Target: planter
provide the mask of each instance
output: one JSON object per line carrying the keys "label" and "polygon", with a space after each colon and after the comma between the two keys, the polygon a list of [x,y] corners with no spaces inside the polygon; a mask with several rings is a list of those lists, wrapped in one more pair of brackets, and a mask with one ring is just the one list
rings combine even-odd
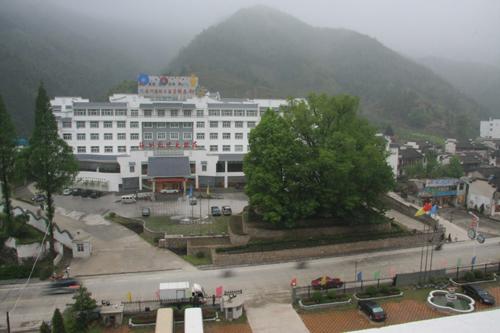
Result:
{"label": "planter", "polygon": [[299,307],[305,310],[311,310],[325,308],[339,306],[350,304],[352,300],[350,297],[349,299],[345,301],[322,303],[310,305],[305,305],[303,304],[301,299],[298,300]]}
{"label": "planter", "polygon": [[399,292],[401,293],[391,295],[383,296],[379,296],[363,298],[358,297],[356,293],[352,296],[357,300],[375,300],[393,298],[401,297],[405,294],[403,292]]}
{"label": "planter", "polygon": [[496,274],[493,274],[493,279],[485,280],[481,280],[470,282],[457,282],[451,278],[449,280],[453,285],[460,286],[468,285],[473,284],[477,284],[490,282],[494,282],[498,279],[497,278]]}

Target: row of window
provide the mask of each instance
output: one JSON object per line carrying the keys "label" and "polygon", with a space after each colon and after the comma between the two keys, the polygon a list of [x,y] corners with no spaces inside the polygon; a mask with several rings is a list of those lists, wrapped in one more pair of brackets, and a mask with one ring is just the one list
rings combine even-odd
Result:
{"label": "row of window", "polygon": [[[212,128],[218,128],[219,126],[220,121],[209,121],[209,127]],[[234,127],[237,128],[243,128],[244,126],[244,121],[234,121]],[[222,128],[231,128],[231,121],[222,121]],[[255,121],[247,121],[246,124],[247,124],[247,128],[253,128],[257,125]],[[197,128],[204,128],[205,126],[205,122],[197,122]]]}
{"label": "row of window", "polygon": [[[209,139],[213,140],[217,140],[219,137],[219,133],[213,132],[211,133],[209,133]],[[234,138],[238,140],[242,140],[244,137],[244,133],[234,133]],[[204,140],[205,138],[205,133],[201,132],[196,134],[196,139],[199,140]],[[226,140],[230,140],[232,135],[231,133],[222,133],[222,139]]]}
{"label": "row of window", "polygon": [[[190,140],[194,137],[191,132],[186,132],[182,133],[174,132],[169,133],[167,132],[160,132],[156,133],[156,140],[164,140],[169,139],[177,140],[179,139]],[[144,140],[154,140],[154,133],[150,132],[145,132],[143,136]],[[77,133],[76,140],[81,141],[87,140],[87,133]],[[93,141],[100,140],[100,133],[90,133],[89,138]],[[219,133],[213,132],[209,134],[209,140],[215,140],[219,139]],[[113,133],[103,133],[103,140],[113,140]],[[126,140],[126,133],[116,133],[116,140]],[[232,133],[222,133],[222,139],[227,140],[232,140]],[[244,133],[234,133],[234,139],[239,140],[243,140],[244,136]],[[69,141],[73,138],[71,133],[63,133],[63,139]],[[139,140],[139,133],[130,133],[130,140]],[[196,140],[205,140],[205,133],[196,133]]]}
{"label": "row of window", "polygon": [[[72,128],[72,121],[70,120],[63,120],[62,123],[62,128]],[[89,121],[89,128],[100,128],[100,121]],[[113,121],[102,121],[102,128],[113,128]],[[116,121],[116,128],[127,128],[127,122],[125,121]],[[76,121],[76,128],[86,128],[86,121]],[[130,128],[139,128],[139,122],[137,121],[132,121],[128,124]]]}
{"label": "row of window", "polygon": [[[89,153],[101,153],[101,146],[91,146],[89,151],[87,146],[76,146],[77,153],[83,154],[91,152]],[[103,153],[115,153],[115,147],[111,146],[104,146]],[[234,152],[244,152],[244,145],[234,145]],[[116,146],[116,153],[126,153],[126,146]],[[210,152],[219,152],[219,145],[210,145],[209,148]],[[231,152],[231,145],[222,145],[222,152]],[[130,150],[133,151],[139,150],[139,146],[130,146]],[[202,150],[206,147],[202,146],[197,146],[197,148]],[[250,151],[250,146],[247,145],[247,151]]]}
{"label": "row of window", "polygon": [[[80,141],[83,141],[87,139],[86,133],[77,133],[76,139]],[[100,134],[98,133],[90,133],[90,140],[100,140]],[[113,133],[104,133],[103,135],[103,139],[106,140],[113,140]],[[138,134],[140,133],[130,133],[130,140],[139,140],[140,135]],[[126,140],[126,133],[117,133],[117,137],[116,135],[117,140]],[[72,134],[70,133],[64,133],[63,135],[63,139],[66,140],[72,140]]]}
{"label": "row of window", "polygon": [[[248,117],[255,117],[259,114],[257,110],[217,110],[209,109],[209,116],[227,116],[244,117],[245,115]],[[263,111],[261,111],[261,116],[263,113]]]}
{"label": "row of window", "polygon": [[[242,145],[234,145],[234,152],[243,152],[244,146]],[[218,152],[219,150],[219,146],[217,145],[210,145],[209,147],[209,151],[212,152]],[[231,152],[231,145],[222,145],[222,152]],[[250,151],[250,146],[247,145],[247,150]],[[198,146],[198,148],[204,147],[205,146]]]}
{"label": "row of window", "polygon": [[[143,122],[143,128],[192,128],[193,124],[189,122],[179,123],[181,122]],[[88,121],[89,128],[100,128],[100,121]],[[72,128],[72,120],[64,120],[62,123],[62,128]],[[113,128],[113,121],[102,121],[102,128]],[[116,121],[116,128],[127,128],[127,121]],[[76,121],[76,128],[86,128],[88,122],[84,121]],[[209,121],[209,128],[218,128],[221,121]],[[129,128],[139,128],[139,121],[129,121]],[[244,121],[234,121],[234,128],[244,128]],[[256,125],[256,121],[246,121],[247,128],[254,128]],[[231,121],[222,121],[222,128],[231,128]],[[199,121],[195,123],[197,128],[205,128],[205,121]]]}
{"label": "row of window", "polygon": [[[128,114],[127,109],[74,109],[74,116],[127,116]],[[261,109],[259,113],[257,110],[227,110],[209,109],[208,112],[209,116],[215,116],[256,117],[260,113],[261,117],[266,110]],[[154,116],[159,117],[163,117],[167,116],[173,117],[177,117],[181,115],[184,117],[191,117],[193,113],[192,110],[170,110],[164,110],[160,109],[156,110],[148,109],[143,109],[141,114],[145,117],[150,117]],[[129,116],[134,117],[139,117],[139,110],[130,110]],[[204,117],[204,110],[196,110],[196,117]]]}
{"label": "row of window", "polygon": [[127,109],[115,109],[117,110],[109,109],[101,109],[103,110],[97,109],[74,109],[74,115],[77,116],[87,116],[85,115],[92,116],[127,116]]}
{"label": "row of window", "polygon": [[177,122],[166,122],[168,123],[162,122],[154,122],[156,123],[150,122],[143,122],[143,128],[192,128],[194,123],[188,122],[181,123]]}
{"label": "row of window", "polygon": [[[180,139],[187,140],[192,140],[193,137],[191,132],[186,132],[182,133],[174,132],[169,133],[165,132],[159,132],[157,133],[156,134],[156,139],[158,140],[162,140],[171,139],[176,140]],[[145,132],[143,135],[143,140],[153,140],[154,136],[152,132]]]}

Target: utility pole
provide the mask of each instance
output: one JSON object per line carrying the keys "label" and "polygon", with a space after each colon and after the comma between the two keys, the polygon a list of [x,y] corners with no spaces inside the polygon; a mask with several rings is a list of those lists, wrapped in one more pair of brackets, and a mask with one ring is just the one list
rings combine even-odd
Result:
{"label": "utility pole", "polygon": [[12,332],[10,330],[10,322],[9,313],[7,310],[6,315],[6,319],[7,329],[7,333],[8,333]]}

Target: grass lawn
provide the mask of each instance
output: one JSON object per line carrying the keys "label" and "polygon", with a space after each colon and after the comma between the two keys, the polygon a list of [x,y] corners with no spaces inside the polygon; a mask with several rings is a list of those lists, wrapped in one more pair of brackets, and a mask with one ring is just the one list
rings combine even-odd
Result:
{"label": "grass lawn", "polygon": [[182,258],[186,261],[196,266],[201,265],[209,265],[212,263],[210,257],[206,256],[200,258],[196,256],[192,255],[183,255]]}
{"label": "grass lawn", "polygon": [[197,235],[201,235],[218,234],[227,233],[228,223],[230,217],[226,216],[216,217],[211,217],[212,223],[200,224],[182,224],[178,221],[174,221],[165,216],[152,216],[144,219],[147,228],[151,230],[165,232],[168,234]]}

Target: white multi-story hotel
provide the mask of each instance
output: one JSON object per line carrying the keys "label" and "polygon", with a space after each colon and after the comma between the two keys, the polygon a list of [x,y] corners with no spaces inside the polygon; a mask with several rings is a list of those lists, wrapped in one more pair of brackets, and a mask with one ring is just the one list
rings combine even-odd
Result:
{"label": "white multi-story hotel", "polygon": [[131,192],[147,189],[157,192],[163,189],[184,189],[191,184],[196,188],[209,186],[214,187],[240,186],[244,183],[243,158],[248,151],[248,134],[258,123],[262,114],[269,108],[276,111],[283,105],[287,104],[287,100],[252,99],[224,99],[215,94],[198,97],[191,95],[179,100],[161,100],[142,95],[116,94],[109,98],[109,102],[94,102],[78,97],[57,97],[51,100],[52,109],[58,123],[60,136],[71,146],[80,165],[80,170],[77,180],[82,187],[108,191],[118,191]]}
{"label": "white multi-story hotel", "polygon": [[491,119],[491,118],[487,121],[480,121],[480,137],[483,138],[496,139],[500,139],[500,119]]}

